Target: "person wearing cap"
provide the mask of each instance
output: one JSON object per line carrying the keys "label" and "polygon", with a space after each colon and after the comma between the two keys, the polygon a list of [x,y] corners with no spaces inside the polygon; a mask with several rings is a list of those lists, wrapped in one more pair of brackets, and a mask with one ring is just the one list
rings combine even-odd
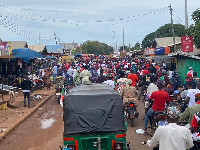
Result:
{"label": "person wearing cap", "polygon": [[193,72],[194,72],[192,67],[189,67],[189,69],[188,73],[191,73],[193,76]]}
{"label": "person wearing cap", "polygon": [[196,104],[190,107],[189,107],[181,114],[180,115],[179,121],[187,121],[189,125],[190,124],[191,124],[193,117],[194,114],[200,111],[200,93],[196,93],[198,94],[195,94],[195,100]]}
{"label": "person wearing cap", "polygon": [[158,87],[158,91],[153,92],[148,100],[148,101],[153,100],[154,100],[152,107],[153,108],[150,108],[147,112],[145,116],[144,129],[145,130],[147,130],[147,127],[149,119],[153,114],[154,112],[159,111],[164,111],[165,107],[165,103],[168,103],[169,101],[169,94],[163,90],[164,84],[164,82],[159,80],[158,81],[157,85]]}
{"label": "person wearing cap", "polygon": [[186,87],[186,83],[189,81],[193,82],[192,83],[192,89],[196,89],[197,82],[194,80],[193,79],[193,75],[190,73],[189,72],[186,76],[186,80],[184,86],[185,89]]}
{"label": "person wearing cap", "polygon": [[193,147],[193,142],[192,135],[189,129],[185,127],[177,125],[176,123],[178,119],[178,111],[174,108],[169,108],[168,111],[168,122],[169,124],[165,126],[159,126],[156,130],[152,138],[146,142],[148,146],[152,147],[152,148],[156,147],[159,143],[159,150],[182,150],[189,149]]}

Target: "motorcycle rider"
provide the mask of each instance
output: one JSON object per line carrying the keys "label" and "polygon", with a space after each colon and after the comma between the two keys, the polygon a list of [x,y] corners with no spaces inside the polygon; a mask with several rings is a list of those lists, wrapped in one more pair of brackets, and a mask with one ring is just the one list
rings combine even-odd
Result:
{"label": "motorcycle rider", "polygon": [[193,115],[198,112],[199,112],[200,108],[200,93],[197,93],[195,96],[196,105],[189,107],[181,114],[180,115],[179,121],[187,121],[189,125],[192,121]]}
{"label": "motorcycle rider", "polygon": [[144,129],[146,131],[147,131],[147,127],[149,119],[149,117],[151,117],[152,116],[154,112],[159,111],[164,111],[165,107],[165,103],[168,103],[169,101],[169,94],[167,92],[163,91],[164,83],[163,81],[159,80],[157,84],[158,88],[158,91],[153,92],[151,95],[149,100],[147,101],[154,100],[152,107],[153,108],[150,108],[147,112],[145,116]]}
{"label": "motorcycle rider", "polygon": [[[147,89],[147,97],[149,98],[153,92],[158,91],[158,86],[156,85],[157,79],[157,78],[155,75],[152,79],[153,83],[150,83],[150,84]],[[147,112],[147,110],[149,106],[149,102],[147,101],[145,101],[145,115]]]}
{"label": "motorcycle rider", "polygon": [[138,81],[138,78],[136,74],[134,74],[134,70],[130,70],[130,74],[128,75],[127,79],[131,79],[132,83],[131,82],[131,86],[135,86],[137,81]]}
{"label": "motorcycle rider", "polygon": [[84,69],[80,74],[80,76],[82,84],[91,84],[90,78],[92,77],[91,73],[86,69],[88,68],[87,65],[86,66],[85,64]]}
{"label": "motorcycle rider", "polygon": [[178,118],[178,115],[173,115],[177,112],[173,111],[170,111],[168,114],[168,120],[169,124],[166,126],[159,126],[155,132],[153,137],[149,140],[147,141],[147,145],[153,148],[159,144],[159,150],[181,150],[188,149],[192,147],[193,147],[193,142],[191,133],[189,129],[185,127],[177,125],[176,123]]}
{"label": "motorcycle rider", "polygon": [[138,100],[140,100],[140,98],[146,86],[148,86],[150,82],[150,78],[148,74],[149,74],[148,70],[144,71],[143,70],[142,83],[141,84],[142,86],[138,96]]}

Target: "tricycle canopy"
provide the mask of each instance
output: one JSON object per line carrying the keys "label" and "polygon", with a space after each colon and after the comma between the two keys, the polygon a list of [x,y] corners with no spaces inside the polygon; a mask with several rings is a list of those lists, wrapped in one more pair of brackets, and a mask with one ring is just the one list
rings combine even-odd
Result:
{"label": "tricycle canopy", "polygon": [[74,88],[70,90],[68,94],[65,96],[63,108],[64,110],[64,135],[78,134],[107,133],[118,132],[125,131],[124,122],[123,109],[123,105],[121,96],[111,87],[105,84],[92,84],[90,85],[82,85]]}

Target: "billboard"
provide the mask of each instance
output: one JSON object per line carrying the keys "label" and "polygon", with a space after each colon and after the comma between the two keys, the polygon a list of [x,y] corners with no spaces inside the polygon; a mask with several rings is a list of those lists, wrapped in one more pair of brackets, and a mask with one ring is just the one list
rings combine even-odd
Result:
{"label": "billboard", "polygon": [[0,51],[1,51],[0,55],[7,55],[12,54],[12,52],[11,43],[9,42],[0,42]]}
{"label": "billboard", "polygon": [[191,36],[182,36],[182,52],[193,52],[193,37]]}
{"label": "billboard", "polygon": [[154,55],[155,53],[155,49],[154,48],[150,48],[148,49],[149,55]]}

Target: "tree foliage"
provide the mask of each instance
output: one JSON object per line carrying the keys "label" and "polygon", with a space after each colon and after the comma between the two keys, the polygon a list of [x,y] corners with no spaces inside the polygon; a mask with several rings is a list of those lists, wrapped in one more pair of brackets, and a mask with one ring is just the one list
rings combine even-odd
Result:
{"label": "tree foliage", "polygon": [[194,19],[195,25],[195,27],[194,25],[192,32],[193,30],[193,33],[194,43],[197,48],[200,48],[200,9],[197,9],[197,10],[193,12],[192,17],[193,21]]}
{"label": "tree foliage", "polygon": [[[156,38],[168,37],[172,37],[173,36],[172,31],[172,25],[170,24],[164,24],[166,25],[162,26],[154,32],[150,33],[151,34],[146,35],[142,42],[142,48],[148,48],[152,46],[153,42],[155,39]],[[185,35],[186,34],[185,27],[184,25],[178,24],[174,24],[174,31],[175,37],[180,37]]]}
{"label": "tree foliage", "polygon": [[123,50],[125,50],[128,52],[129,51],[129,47],[128,46],[124,46],[124,49],[123,48],[123,46],[120,46],[118,50],[120,52]]}
{"label": "tree foliage", "polygon": [[101,54],[108,55],[112,52],[114,51],[113,47],[110,46],[104,43],[101,43],[97,41],[91,41],[89,40],[87,41],[82,44],[81,45],[79,49],[77,50],[82,51],[83,54],[92,54],[99,55]]}
{"label": "tree foliage", "polygon": [[139,50],[140,48],[140,43],[138,41],[135,45],[135,50]]}

